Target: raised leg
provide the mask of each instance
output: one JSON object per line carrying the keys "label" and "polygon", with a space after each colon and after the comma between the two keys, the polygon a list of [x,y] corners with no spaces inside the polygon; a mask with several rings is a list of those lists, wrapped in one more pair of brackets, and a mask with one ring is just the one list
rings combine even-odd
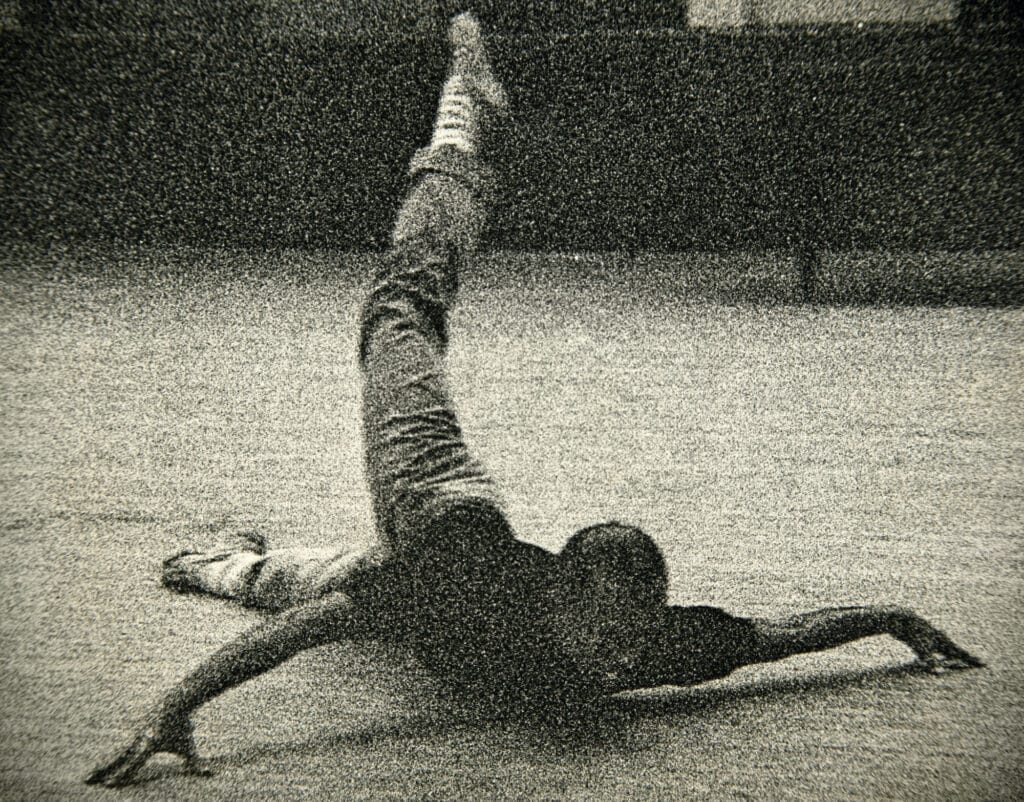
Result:
{"label": "raised leg", "polygon": [[[450,33],[453,50],[452,66],[441,97],[431,145],[418,152],[410,167],[412,186],[397,216],[392,244],[363,307],[360,338],[360,356],[365,376],[363,410],[367,471],[384,550],[407,555],[450,537],[452,528],[435,525],[449,513],[466,512],[492,524],[478,528],[481,537],[510,537],[494,484],[466,447],[446,382],[443,363],[447,342],[447,317],[456,295],[459,270],[476,251],[484,219],[491,180],[480,154],[482,133],[502,115],[505,96],[492,73],[475,19],[465,13],[454,19]],[[460,536],[442,548],[467,546]]]}

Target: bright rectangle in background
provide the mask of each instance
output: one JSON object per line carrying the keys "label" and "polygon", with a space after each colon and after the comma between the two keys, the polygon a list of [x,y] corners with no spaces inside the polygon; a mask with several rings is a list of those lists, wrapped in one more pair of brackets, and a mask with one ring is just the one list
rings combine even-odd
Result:
{"label": "bright rectangle in background", "polygon": [[688,18],[690,25],[697,27],[730,27],[752,23],[770,25],[859,22],[878,23],[932,23],[949,22],[957,19],[958,0],[693,0],[689,5]]}
{"label": "bright rectangle in background", "polygon": [[750,0],[691,0],[688,9],[688,21],[691,26],[716,28],[742,26],[750,21]]}
{"label": "bright rectangle in background", "polygon": [[754,20],[766,24],[866,22],[917,23],[946,22],[956,19],[958,3],[954,0],[750,0]]}

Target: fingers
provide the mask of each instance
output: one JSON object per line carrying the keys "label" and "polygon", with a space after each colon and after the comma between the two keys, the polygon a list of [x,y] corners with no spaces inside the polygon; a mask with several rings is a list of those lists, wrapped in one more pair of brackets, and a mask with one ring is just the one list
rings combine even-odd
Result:
{"label": "fingers", "polygon": [[109,764],[95,769],[85,780],[85,784],[104,784],[106,780],[123,762],[125,758],[122,756]]}
{"label": "fingers", "polygon": [[185,758],[185,768],[186,772],[195,776],[204,777],[212,776],[214,773],[211,767],[196,754],[193,754]]}
{"label": "fingers", "polygon": [[936,653],[928,656],[919,658],[913,665],[917,669],[930,674],[940,675],[953,671],[984,667],[984,662],[964,652],[962,656],[950,656]]}
{"label": "fingers", "polygon": [[946,668],[957,670],[985,667],[986,664],[981,660],[966,652],[959,650],[957,654],[945,657],[942,661]]}
{"label": "fingers", "polygon": [[944,635],[940,635],[932,650],[937,654],[944,656],[951,662],[960,663],[959,668],[969,668],[984,667],[984,662],[955,644],[951,639]]}
{"label": "fingers", "polygon": [[985,663],[965,650],[948,641],[941,651],[953,660],[963,663],[965,668],[978,667],[984,667]]}
{"label": "fingers", "polygon": [[931,673],[944,673],[950,670],[985,667],[985,663],[957,645],[947,635],[922,621],[922,631],[916,632],[911,639],[906,641],[916,653],[918,657],[916,666]]}
{"label": "fingers", "polygon": [[138,771],[145,763],[155,750],[153,740],[147,736],[140,736],[116,758],[108,764],[94,771],[86,780],[86,784],[102,784],[108,787],[116,787],[130,784]]}
{"label": "fingers", "polygon": [[166,751],[176,753],[183,757],[186,772],[195,776],[211,776],[213,772],[210,768],[197,754],[191,736],[178,741],[172,747],[158,746],[153,736],[148,734],[137,737],[135,741],[111,762],[93,771],[84,781],[88,784],[101,784],[108,787],[119,787],[131,784],[135,779],[137,773],[156,751]]}

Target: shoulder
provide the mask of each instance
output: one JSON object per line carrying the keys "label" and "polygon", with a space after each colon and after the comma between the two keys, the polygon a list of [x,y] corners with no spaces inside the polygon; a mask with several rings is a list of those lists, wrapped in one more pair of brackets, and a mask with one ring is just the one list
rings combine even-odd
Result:
{"label": "shoulder", "polygon": [[684,685],[695,684],[724,676],[745,663],[745,658],[756,635],[755,625],[751,619],[732,615],[719,608],[708,606],[669,606],[666,612],[652,658],[660,664],[666,683]]}
{"label": "shoulder", "polygon": [[733,615],[719,608],[710,606],[669,606],[667,610],[665,621],[665,635],[669,641],[686,648],[696,649],[703,652],[723,651],[734,645],[745,644],[748,638],[755,633],[755,625],[752,619]]}

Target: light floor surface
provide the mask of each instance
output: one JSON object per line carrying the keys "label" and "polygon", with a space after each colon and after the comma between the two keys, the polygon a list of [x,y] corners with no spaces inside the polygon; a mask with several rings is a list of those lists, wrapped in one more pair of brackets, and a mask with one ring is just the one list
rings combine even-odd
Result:
{"label": "light floor surface", "polygon": [[315,650],[210,704],[195,716],[197,744],[218,772],[210,780],[185,777],[173,758],[155,760],[141,785],[118,792],[87,788],[81,779],[131,734],[134,721],[161,689],[259,616],[226,603],[165,592],[158,583],[159,561],[223,518],[255,519],[278,545],[369,540],[372,525],[361,459],[355,325],[364,276],[375,257],[327,254],[4,248],[0,253],[0,374],[3,441],[0,459],[0,667],[0,796],[4,799],[734,799],[1018,799],[1024,797],[1022,530],[1024,519],[1024,311],[1011,309],[837,308],[712,303],[685,295],[685,277],[620,258],[611,270],[601,257],[491,256],[464,279],[462,302],[452,319],[451,383],[470,443],[505,488],[508,514],[522,537],[556,550],[577,527],[609,517],[640,524],[660,542],[670,567],[673,602],[713,604],[748,615],[780,615],[826,605],[888,601],[916,608],[989,663],[988,669],[933,677],[908,672],[909,650],[884,638],[738,673],[702,687],[644,692],[613,699],[583,719],[545,726],[484,714],[450,697],[402,655],[334,646]]}

